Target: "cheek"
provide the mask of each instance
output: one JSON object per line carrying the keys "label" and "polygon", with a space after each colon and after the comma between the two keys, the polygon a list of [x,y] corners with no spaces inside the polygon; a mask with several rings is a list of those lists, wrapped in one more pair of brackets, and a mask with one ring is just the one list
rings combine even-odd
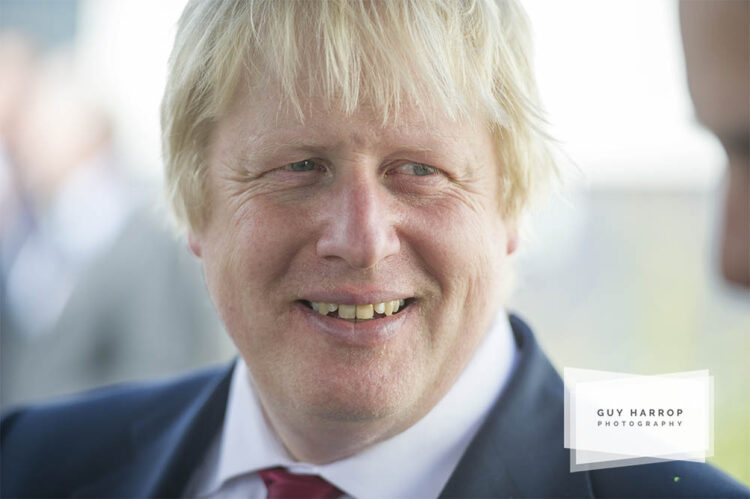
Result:
{"label": "cheek", "polygon": [[455,306],[460,307],[464,306],[463,301],[481,297],[494,287],[500,275],[505,257],[505,247],[507,238],[500,216],[488,210],[471,208],[462,203],[451,200],[436,203],[428,210],[420,210],[420,215],[409,222],[409,228],[404,231],[410,239],[410,246],[415,250],[415,256],[425,268],[427,274],[432,276],[437,280],[444,299],[452,299],[456,301]]}
{"label": "cheek", "polygon": [[258,318],[278,312],[271,308],[282,301],[277,299],[290,291],[280,288],[283,279],[296,255],[304,246],[304,221],[290,210],[280,209],[259,199],[250,201],[238,207],[216,210],[210,224],[210,228],[205,237],[208,244],[204,245],[203,257],[207,283],[216,305],[230,332],[245,329],[249,317],[256,323]]}
{"label": "cheek", "polygon": [[499,261],[504,258],[505,237],[503,227],[485,212],[469,209],[464,205],[442,203],[413,217],[402,233],[410,244],[404,245],[413,252],[409,263],[432,279],[434,294],[425,297],[422,313],[426,331],[424,342],[413,350],[423,352],[425,372],[441,389],[447,390],[473,353],[487,330],[500,301],[499,286],[502,278]]}

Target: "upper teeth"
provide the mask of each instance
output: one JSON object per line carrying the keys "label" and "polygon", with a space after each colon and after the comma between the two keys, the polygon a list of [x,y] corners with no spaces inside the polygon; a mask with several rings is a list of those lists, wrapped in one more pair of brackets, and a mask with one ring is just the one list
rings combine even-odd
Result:
{"label": "upper teeth", "polygon": [[372,319],[375,313],[382,314],[389,316],[397,312],[405,304],[405,300],[400,299],[371,304],[358,305],[344,304],[340,304],[324,302],[311,302],[312,309],[326,316],[330,312],[334,312],[338,311],[338,317],[344,319]]}

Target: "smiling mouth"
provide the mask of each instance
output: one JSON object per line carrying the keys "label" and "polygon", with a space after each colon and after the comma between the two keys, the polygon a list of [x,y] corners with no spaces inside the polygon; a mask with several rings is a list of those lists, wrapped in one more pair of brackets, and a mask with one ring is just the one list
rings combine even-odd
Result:
{"label": "smiling mouth", "polygon": [[394,300],[372,304],[355,305],[349,304],[340,304],[324,302],[312,302],[300,299],[300,303],[320,314],[329,317],[341,319],[353,322],[358,322],[381,319],[393,315],[400,313],[414,302],[414,298]]}

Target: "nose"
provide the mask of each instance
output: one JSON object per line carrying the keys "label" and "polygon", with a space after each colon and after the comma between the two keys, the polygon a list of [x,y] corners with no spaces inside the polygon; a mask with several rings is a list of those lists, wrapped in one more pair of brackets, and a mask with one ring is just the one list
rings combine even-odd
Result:
{"label": "nose", "polygon": [[367,178],[350,179],[336,188],[327,200],[325,205],[326,215],[325,227],[317,243],[316,249],[319,256],[328,259],[335,258],[342,259],[353,268],[366,269],[375,266],[389,256],[399,253],[400,244],[388,205],[387,194],[383,192],[376,179]]}

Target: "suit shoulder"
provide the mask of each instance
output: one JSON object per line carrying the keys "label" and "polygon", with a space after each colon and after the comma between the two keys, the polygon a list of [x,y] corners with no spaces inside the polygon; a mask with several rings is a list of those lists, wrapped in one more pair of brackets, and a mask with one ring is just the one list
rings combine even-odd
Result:
{"label": "suit shoulder", "polygon": [[115,425],[121,421],[127,422],[131,421],[129,416],[138,415],[141,411],[148,410],[156,404],[161,406],[178,405],[189,402],[197,391],[207,384],[225,374],[227,366],[193,372],[169,380],[119,384],[99,388],[50,402],[14,409],[3,415],[0,423],[3,437],[10,436],[22,430],[31,429],[36,431],[42,428],[26,428],[41,424],[53,426],[79,426],[90,431],[92,422],[105,422],[108,426]]}
{"label": "suit shoulder", "polygon": [[32,484],[36,487],[54,486],[54,491],[66,490],[66,481],[78,481],[83,473],[96,472],[117,466],[130,458],[130,440],[133,429],[156,414],[169,418],[171,414],[178,414],[192,403],[198,393],[213,386],[226,375],[229,368],[224,367],[201,371],[166,381],[124,384],[97,389],[50,403],[19,408],[5,414],[0,420],[2,493],[3,497],[13,489],[13,483]]}
{"label": "suit shoulder", "polygon": [[692,498],[718,497],[727,498],[750,498],[750,490],[726,474],[709,464],[681,461],[670,462],[596,470],[590,472],[592,486],[595,497],[669,497]]}

